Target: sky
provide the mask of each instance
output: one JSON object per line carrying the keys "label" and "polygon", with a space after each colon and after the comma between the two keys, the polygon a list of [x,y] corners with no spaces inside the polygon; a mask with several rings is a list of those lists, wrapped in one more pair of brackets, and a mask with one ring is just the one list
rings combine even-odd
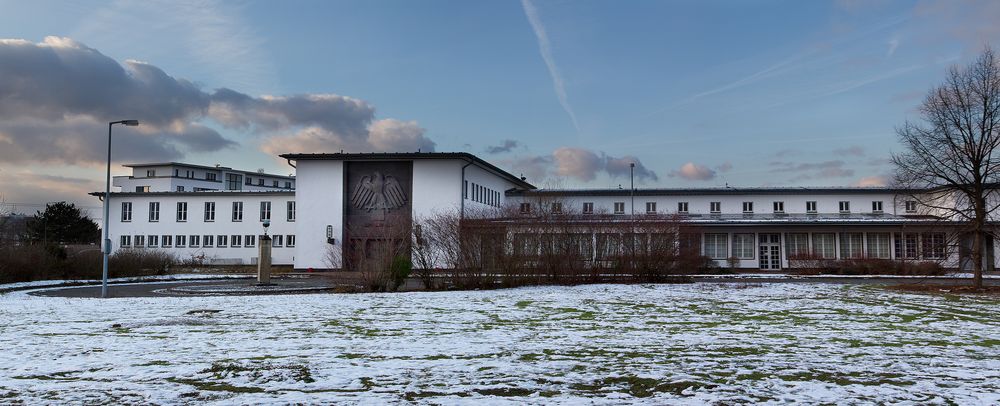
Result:
{"label": "sky", "polygon": [[967,65],[988,44],[1000,44],[1000,2],[948,0],[904,1],[456,1],[34,1],[0,0],[0,200],[29,213],[47,202],[66,200],[97,209],[101,203],[86,193],[103,190],[108,121],[138,119],[140,127],[114,127],[113,175],[129,174],[123,163],[174,161],[292,174],[294,170],[276,155],[291,152],[468,151],[542,187],[629,187],[629,164],[635,162],[637,187],[883,186],[891,176],[890,154],[900,149],[894,130],[908,120],[920,121],[918,107],[928,90],[941,83],[950,67]]}

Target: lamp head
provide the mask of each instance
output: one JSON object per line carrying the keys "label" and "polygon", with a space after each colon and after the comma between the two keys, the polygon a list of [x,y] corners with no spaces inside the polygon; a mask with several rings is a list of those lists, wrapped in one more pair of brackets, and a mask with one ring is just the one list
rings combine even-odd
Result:
{"label": "lamp head", "polygon": [[123,120],[122,123],[123,124],[126,126],[137,126],[139,125],[139,121],[137,120]]}
{"label": "lamp head", "polygon": [[263,227],[268,228],[270,225],[270,220],[264,220],[263,225]]}

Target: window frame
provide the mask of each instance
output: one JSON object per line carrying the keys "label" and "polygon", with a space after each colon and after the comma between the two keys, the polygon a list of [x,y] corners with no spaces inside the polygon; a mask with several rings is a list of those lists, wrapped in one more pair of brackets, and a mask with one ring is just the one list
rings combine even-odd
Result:
{"label": "window frame", "polygon": [[128,202],[122,202],[121,217],[121,222],[132,222],[132,202]]}
{"label": "window frame", "polygon": [[149,219],[149,222],[159,222],[160,216],[160,202],[149,202],[149,211],[148,215]]}
{"label": "window frame", "polygon": [[[732,243],[731,256],[735,257],[742,260],[752,260],[756,258],[756,233],[733,233],[732,238]],[[750,241],[746,241],[748,237]],[[748,251],[750,255],[746,255]]]}
{"label": "window frame", "polygon": [[176,202],[176,222],[186,222],[188,213],[188,202]]}

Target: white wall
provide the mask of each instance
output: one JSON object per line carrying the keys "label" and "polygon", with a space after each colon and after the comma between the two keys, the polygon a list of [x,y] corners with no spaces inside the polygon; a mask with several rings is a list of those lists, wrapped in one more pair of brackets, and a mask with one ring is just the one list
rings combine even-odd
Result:
{"label": "white wall", "polygon": [[[298,185],[296,196],[298,203],[298,213],[297,228],[298,242],[295,265],[297,269],[315,268],[320,269],[331,268],[326,259],[327,254],[333,246],[327,243],[326,227],[331,225],[336,243],[335,249],[339,250],[342,246],[342,235],[344,208],[343,199],[344,166],[342,161],[324,160],[302,160],[297,162],[296,178]],[[339,267],[339,263],[332,266]]]}
{"label": "white wall", "polygon": [[[155,194],[112,194],[110,209],[110,237],[113,251],[120,249],[121,235],[129,235],[133,236],[166,235],[204,236],[233,235],[261,235],[264,231],[259,215],[261,201],[271,201],[271,225],[268,235],[282,235],[283,239],[296,234],[296,221],[288,222],[286,216],[286,202],[295,200],[294,193],[259,193],[200,192],[171,195]],[[257,244],[252,248],[222,248],[186,247],[156,248],[175,254],[182,260],[203,254],[207,262],[237,262],[247,264],[253,263],[257,256]],[[272,252],[274,265],[293,264],[296,248],[282,247],[275,247]],[[178,222],[176,216],[176,202],[188,202],[187,222]],[[235,200],[243,202],[243,221],[232,222],[232,204]],[[206,222],[204,216],[206,201],[216,202],[215,222]],[[149,222],[149,202],[160,202],[160,217],[158,222]],[[132,202],[132,221],[122,222],[122,202]]]}

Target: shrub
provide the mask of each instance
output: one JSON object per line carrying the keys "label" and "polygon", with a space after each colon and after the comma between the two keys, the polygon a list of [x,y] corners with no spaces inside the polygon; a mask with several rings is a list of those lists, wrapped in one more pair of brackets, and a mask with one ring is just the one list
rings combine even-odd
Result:
{"label": "shrub", "polygon": [[[27,245],[0,248],[0,283],[6,283],[53,279],[98,279],[102,278],[103,255],[100,249],[89,248],[73,253],[60,246]],[[164,251],[135,249],[118,251],[109,257],[109,277],[122,277],[160,275],[167,273],[176,263],[174,256]]]}
{"label": "shrub", "polygon": [[412,271],[413,266],[410,260],[403,256],[396,256],[391,263],[389,271],[392,284],[391,290],[397,290],[405,281]]}

